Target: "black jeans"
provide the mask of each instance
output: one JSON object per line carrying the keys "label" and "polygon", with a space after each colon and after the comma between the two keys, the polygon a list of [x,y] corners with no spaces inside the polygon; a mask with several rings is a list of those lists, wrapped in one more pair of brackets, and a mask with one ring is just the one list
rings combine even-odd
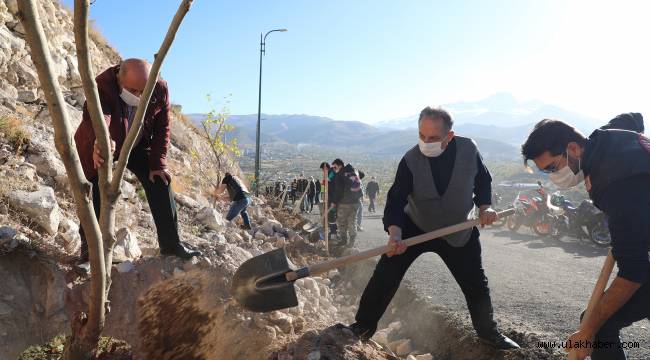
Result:
{"label": "black jeans", "polygon": [[[149,173],[148,152],[142,146],[137,146],[132,151],[129,160],[127,164],[127,168],[134,173],[143,187],[149,204],[157,232],[159,246],[161,250],[174,250],[180,243],[177,214],[173,191],[171,187],[171,183],[167,186],[159,177],[155,177],[153,184],[149,179]],[[99,218],[101,208],[98,179],[91,180],[93,203],[96,217]],[[82,227],[80,227],[81,245],[81,256],[86,258],[88,252],[86,238]]]}
{"label": "black jeans", "polygon": [[368,211],[371,212],[375,212],[375,196],[369,196],[369,202]]}
{"label": "black jeans", "polygon": [[[591,357],[594,360],[626,360],[625,350],[630,348],[629,346],[624,348],[620,338],[620,330],[631,325],[635,322],[645,319],[650,320],[650,272],[646,281],[623,306],[608,319],[599,330],[595,337],[596,348],[594,348]],[[638,340],[632,339],[627,339],[631,342]],[[584,313],[579,317],[582,319]]]}
{"label": "black jeans", "polygon": [[[414,260],[424,252],[435,252],[441,257],[457,282],[465,296],[474,327],[480,337],[490,338],[496,335],[498,331],[493,316],[493,311],[487,279],[482,268],[481,249],[478,230],[474,228],[470,239],[465,246],[457,248],[450,245],[442,239],[433,240],[407,248],[405,253],[391,257],[382,256],[361,298],[359,308],[355,318],[357,322],[374,331],[378,323],[399,287],[402,278]],[[424,233],[407,218],[403,230],[404,239]]]}

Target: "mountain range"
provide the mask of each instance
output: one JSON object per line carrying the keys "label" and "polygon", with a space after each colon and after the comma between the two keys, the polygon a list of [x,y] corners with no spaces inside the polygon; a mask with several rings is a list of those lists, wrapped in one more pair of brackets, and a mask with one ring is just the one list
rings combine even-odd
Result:
{"label": "mountain range", "polygon": [[[508,93],[501,93],[473,102],[461,102],[441,105],[451,113],[456,134],[471,137],[476,141],[483,155],[491,158],[510,159],[519,158],[519,146],[535,123],[544,118],[554,118],[568,121],[587,134],[597,127],[605,123],[555,106],[536,101],[521,102]],[[305,115],[276,115],[262,114],[262,143],[283,143],[295,145],[306,144],[379,155],[400,155],[417,143],[417,115],[370,124],[357,121],[339,121],[324,117]],[[248,115],[230,115],[228,122],[236,127],[230,136],[237,137],[239,144],[245,148],[254,146],[257,114]],[[187,114],[188,118],[197,125],[205,118],[205,114]]]}

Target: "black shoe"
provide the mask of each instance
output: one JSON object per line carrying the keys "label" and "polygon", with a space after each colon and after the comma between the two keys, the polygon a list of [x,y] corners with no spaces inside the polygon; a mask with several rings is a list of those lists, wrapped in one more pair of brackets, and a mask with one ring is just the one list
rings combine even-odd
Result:
{"label": "black shoe", "polygon": [[201,256],[202,254],[201,252],[196,250],[188,249],[184,246],[182,244],[178,244],[175,248],[171,249],[167,249],[161,248],[160,251],[161,255],[169,256],[170,255],[176,256],[183,259],[189,259],[195,256]]}
{"label": "black shoe", "polygon": [[497,333],[497,334],[488,338],[480,337],[479,335],[479,340],[484,343],[493,347],[500,350],[509,350],[521,348],[517,343],[506,336],[501,334],[502,333]]}
{"label": "black shoe", "polygon": [[355,322],[348,327],[354,334],[356,336],[361,340],[364,341],[371,339],[374,334],[376,330],[376,326],[375,328],[368,327],[358,322]]}

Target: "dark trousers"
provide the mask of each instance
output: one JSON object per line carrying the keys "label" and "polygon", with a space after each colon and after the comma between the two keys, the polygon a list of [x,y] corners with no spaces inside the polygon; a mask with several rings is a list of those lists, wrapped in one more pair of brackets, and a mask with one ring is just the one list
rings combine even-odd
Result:
{"label": "dark trousers", "polygon": [[[149,180],[149,172],[148,153],[143,147],[137,146],[132,151],[129,160],[127,164],[127,168],[134,173],[143,187],[149,204],[157,232],[159,246],[161,250],[172,250],[180,244],[180,240],[178,232],[178,224],[175,200],[171,184],[167,185],[157,176],[153,183]],[[92,190],[93,204],[96,216],[99,220],[101,206],[98,182],[97,178],[92,181]],[[87,244],[84,232],[82,227],[80,227],[81,245],[81,253],[82,257],[86,257],[88,252]]]}
{"label": "dark trousers", "polygon": [[[650,272],[646,281],[624,305],[611,317],[605,322],[596,335],[595,340],[596,345],[599,343],[605,345],[594,348],[591,357],[594,360],[626,360],[625,350],[631,347],[623,348],[620,337],[620,330],[631,325],[635,322],[645,319],[650,320]],[[634,339],[628,339],[628,341],[637,341]],[[579,317],[582,319],[584,313]]]}
{"label": "dark trousers", "polygon": [[[480,337],[489,338],[497,333],[496,323],[493,319],[493,311],[487,279],[482,268],[481,249],[478,230],[475,228],[468,243],[464,246],[459,248],[453,247],[442,239],[433,240],[407,248],[405,253],[391,257],[383,255],[377,265],[372,276],[363,293],[355,320],[368,328],[376,330],[378,323],[399,287],[401,280],[411,264],[418,256],[425,252],[436,252],[444,262],[460,287],[465,297],[472,320],[473,325]],[[424,233],[407,218],[403,231],[404,239]]]}
{"label": "dark trousers", "polygon": [[375,211],[375,196],[369,196],[369,202],[368,211],[374,213]]}

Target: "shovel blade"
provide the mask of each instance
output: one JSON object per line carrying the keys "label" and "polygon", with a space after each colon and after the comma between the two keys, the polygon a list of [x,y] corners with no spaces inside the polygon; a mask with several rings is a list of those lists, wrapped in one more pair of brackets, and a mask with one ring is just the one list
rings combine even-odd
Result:
{"label": "shovel blade", "polygon": [[286,280],[285,274],[292,270],[289,266],[287,257],[284,249],[280,248],[252,258],[241,264],[233,277],[231,287],[231,294],[243,308],[255,312],[267,312],[297,306],[298,302],[293,283]]}

